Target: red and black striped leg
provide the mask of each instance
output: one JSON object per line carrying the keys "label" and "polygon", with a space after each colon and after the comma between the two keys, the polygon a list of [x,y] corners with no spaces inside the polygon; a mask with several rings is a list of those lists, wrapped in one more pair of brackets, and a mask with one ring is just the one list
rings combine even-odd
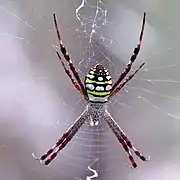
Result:
{"label": "red and black striped leg", "polygon": [[122,89],[126,84],[127,83],[134,77],[137,72],[138,74],[138,72],[145,64],[146,63],[142,63],[138,69],[137,69],[131,74],[121,83],[119,85],[116,89],[114,89],[113,93],[112,91],[109,97],[109,99],[112,97]]}
{"label": "red and black striped leg", "polygon": [[50,157],[50,158],[45,161],[44,164],[47,165],[54,159],[57,155],[70,141],[78,131],[80,128],[88,118],[89,116],[87,110],[83,115],[79,117],[79,118],[71,127],[71,131],[67,138],[65,139],[57,149]]}
{"label": "red and black striped leg", "polygon": [[56,51],[57,54],[60,61],[62,65],[64,70],[70,79],[76,89],[81,93],[82,93],[81,87],[76,83],[70,72],[65,66],[65,65],[61,58],[59,53]]}
{"label": "red and black striped leg", "polygon": [[108,124],[111,129],[117,138],[118,140],[122,145],[124,149],[128,155],[129,159],[131,162],[133,168],[136,168],[137,166],[137,164],[136,164],[132,155],[125,141],[118,132],[117,130],[117,126],[116,128],[111,121],[110,116],[109,117],[106,113],[105,118],[105,120]]}
{"label": "red and black striped leg", "polygon": [[[46,165],[47,165],[56,157],[58,152],[63,149],[66,145],[72,138],[80,128],[83,124],[88,118],[89,116],[87,110],[85,110],[77,119],[71,126],[67,131],[67,132],[63,134],[63,136],[59,139],[55,145],[39,158],[37,158],[33,155],[37,160],[40,160],[40,162]],[[51,154],[51,157],[43,163],[42,161],[49,157]],[[59,149],[56,151],[54,150]]]}
{"label": "red and black striped leg", "polygon": [[148,161],[149,159],[150,158],[145,158],[132,144],[128,138],[120,127],[111,116],[107,111],[105,115],[105,120],[108,124],[109,126],[112,130],[118,139],[119,139],[119,137],[123,139],[128,147],[130,147],[135,153],[142,161]]}
{"label": "red and black striped leg", "polygon": [[114,90],[125,77],[127,75],[131,68],[133,63],[135,60],[140,50],[142,42],[143,35],[145,26],[145,21],[146,13],[144,13],[142,26],[140,35],[139,40],[139,41],[136,48],[135,48],[133,53],[132,56],[131,56],[129,61],[126,67],[122,73],[121,73],[119,78],[118,79],[114,84],[112,87],[111,91],[113,92]]}
{"label": "red and black striped leg", "polygon": [[[124,149],[128,155],[129,159],[131,162],[133,168],[136,168],[137,166],[136,162],[135,162],[133,157],[126,143],[122,138],[117,136],[115,132],[113,131],[116,136],[118,139],[118,140],[122,145]],[[113,130],[112,127],[111,129]]]}
{"label": "red and black striped leg", "polygon": [[56,151],[50,156],[50,158],[45,161],[44,164],[47,165],[54,159],[57,155],[68,143],[69,141],[70,143],[70,141],[73,137],[75,134],[73,130],[72,134],[69,135],[65,140],[66,141],[63,141]]}
{"label": "red and black striped leg", "polygon": [[121,129],[120,128],[121,133],[120,131],[122,137],[125,141],[127,143],[128,147],[130,147],[139,158],[143,161],[149,161],[150,159],[150,157],[146,158],[135,148],[129,139]]}
{"label": "red and black striped leg", "polygon": [[72,60],[71,62],[70,56],[69,56],[67,51],[64,45],[63,44],[60,34],[57,23],[56,16],[57,15],[53,14],[54,24],[55,24],[56,32],[57,34],[60,47],[60,49],[62,53],[64,56],[64,57],[68,63],[71,70],[73,74],[81,88],[86,100],[88,100],[88,98],[87,93],[81,80],[79,76],[78,72],[74,66]]}
{"label": "red and black striped leg", "polygon": [[53,153],[53,152],[58,146],[62,144],[65,139],[67,138],[70,133],[70,130],[67,131],[67,132],[63,134],[61,138],[57,141],[55,145],[44,154],[39,158],[37,158],[33,153],[34,158],[41,161],[41,162],[46,159],[49,155]]}

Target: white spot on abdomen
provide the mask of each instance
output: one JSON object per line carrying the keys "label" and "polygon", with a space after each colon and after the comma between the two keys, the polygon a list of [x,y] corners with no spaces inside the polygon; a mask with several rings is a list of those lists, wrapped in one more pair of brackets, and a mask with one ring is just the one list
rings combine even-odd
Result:
{"label": "white spot on abdomen", "polygon": [[103,77],[98,77],[99,82],[100,81],[103,81]]}
{"label": "white spot on abdomen", "polygon": [[97,86],[96,89],[98,91],[104,91],[104,87],[102,86]]}
{"label": "white spot on abdomen", "polygon": [[108,81],[109,80],[111,79],[111,76],[108,76],[106,77]]}
{"label": "white spot on abdomen", "polygon": [[94,85],[92,84],[86,84],[86,88],[91,89],[89,90],[94,90]]}
{"label": "white spot on abdomen", "polygon": [[107,85],[106,87],[106,91],[108,91],[113,87],[111,85]]}
{"label": "white spot on abdomen", "polygon": [[88,74],[87,73],[87,77],[91,79],[95,78],[94,77],[94,75]]}

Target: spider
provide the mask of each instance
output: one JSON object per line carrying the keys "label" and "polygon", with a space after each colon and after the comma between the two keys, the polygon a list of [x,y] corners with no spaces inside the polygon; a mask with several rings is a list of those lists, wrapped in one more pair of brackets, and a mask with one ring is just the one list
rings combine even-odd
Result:
{"label": "spider", "polygon": [[67,69],[58,51],[56,50],[57,55],[60,61],[65,72],[78,92],[82,95],[84,99],[87,103],[85,110],[67,130],[51,149],[50,149],[38,159],[33,153],[33,156],[43,164],[48,165],[68,143],[74,136],[78,131],[84,122],[88,120],[91,126],[97,126],[101,120],[105,120],[116,137],[121,144],[128,156],[130,161],[133,168],[138,167],[131,153],[130,149],[143,161],[148,161],[149,159],[144,157],[133,145],[129,139],[107,110],[107,104],[109,100],[125,86],[144,65],[146,63],[143,63],[132,73],[128,76],[127,75],[131,69],[132,65],[137,57],[141,47],[143,34],[144,33],[146,12],[144,14],[143,19],[139,41],[136,48],[134,50],[127,65],[117,80],[113,85],[112,79],[107,70],[102,64],[97,64],[94,68],[90,69],[89,73],[85,77],[85,81],[84,86],[76,69],[73,64],[61,39],[60,33],[59,31],[55,14],[53,14],[53,18],[56,31],[61,52],[63,55],[69,66],[70,70]]}

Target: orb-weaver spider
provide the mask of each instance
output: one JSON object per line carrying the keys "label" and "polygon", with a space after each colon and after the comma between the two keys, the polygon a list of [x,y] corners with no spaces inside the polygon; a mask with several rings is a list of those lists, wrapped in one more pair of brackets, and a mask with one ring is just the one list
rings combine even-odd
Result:
{"label": "orb-weaver spider", "polygon": [[[119,77],[117,81],[112,85],[111,77],[106,69],[101,64],[97,64],[94,68],[89,71],[85,78],[85,84],[83,85],[78,73],[71,60],[62,42],[59,31],[55,14],[53,14],[54,22],[56,31],[58,38],[60,49],[70,68],[71,72],[66,68],[64,63],[62,60],[58,51],[56,51],[58,57],[62,65],[64,70],[70,79],[72,83],[77,90],[84,98],[87,103],[87,105],[84,111],[71,126],[62,136],[51,149],[48,150],[45,154],[38,158],[33,154],[34,157],[44,164],[47,165],[55,158],[60,151],[64,148],[77,132],[86,120],[89,120],[91,126],[98,125],[99,121],[105,120],[121,144],[128,155],[130,160],[133,167],[136,168],[137,166],[131,153],[129,148],[133,150],[136,155],[143,161],[149,160],[143,156],[132,144],[129,139],[107,110],[106,104],[111,97],[112,97],[125,86],[126,83],[131,80],[138,71],[143,67],[145,63],[141,64],[138,69],[127,77],[126,76],[131,69],[132,65],[136,58],[139,52],[141,47],[143,34],[145,26],[145,19],[146,13],[144,13],[141,31],[138,44],[133,53],[126,67]],[[47,158],[50,156],[49,160]]]}

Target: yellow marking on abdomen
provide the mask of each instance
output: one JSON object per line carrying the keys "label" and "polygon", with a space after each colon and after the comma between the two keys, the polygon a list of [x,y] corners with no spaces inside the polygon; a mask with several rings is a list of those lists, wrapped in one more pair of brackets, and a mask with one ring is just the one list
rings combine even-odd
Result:
{"label": "yellow marking on abdomen", "polygon": [[87,90],[87,93],[94,95],[101,96],[105,96],[110,94],[110,91],[106,92],[100,92]]}

